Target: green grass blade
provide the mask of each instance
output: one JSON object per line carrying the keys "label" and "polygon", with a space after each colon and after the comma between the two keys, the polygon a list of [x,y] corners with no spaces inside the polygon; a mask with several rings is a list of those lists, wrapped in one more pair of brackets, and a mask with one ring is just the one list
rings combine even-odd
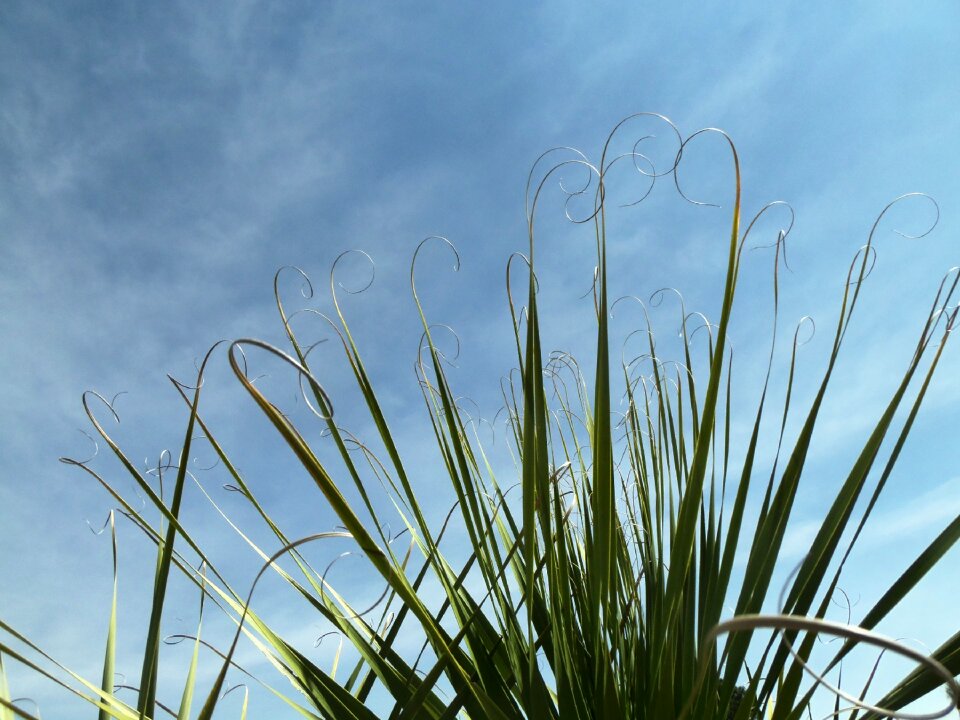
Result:
{"label": "green grass blade", "polygon": [[0,651],[0,702],[2,702],[2,707],[0,707],[0,720],[13,720],[13,714],[15,710],[11,705],[10,700],[11,700],[7,678],[3,662],[3,655]]}
{"label": "green grass blade", "polygon": [[[114,689],[115,664],[118,587],[117,543],[114,511],[110,511],[109,520],[111,539],[113,567],[113,586],[110,612],[102,675],[101,688],[105,694],[113,695]],[[101,709],[98,715],[98,720],[107,720],[110,716],[105,709]]]}

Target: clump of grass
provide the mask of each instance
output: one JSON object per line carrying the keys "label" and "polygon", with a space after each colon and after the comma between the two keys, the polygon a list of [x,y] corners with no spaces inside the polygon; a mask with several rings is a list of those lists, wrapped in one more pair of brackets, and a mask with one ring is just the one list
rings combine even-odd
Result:
{"label": "clump of grass", "polygon": [[[336,514],[343,528],[293,540],[264,509],[201,412],[204,370],[215,352],[209,351],[192,386],[174,382],[189,411],[169,496],[159,494],[98,421],[87,393],[83,402],[94,428],[163,519],[154,524],[86,462],[67,460],[100,482],[125,514],[157,545],[155,586],[135,704],[122,701],[114,687],[117,589],[115,583],[102,681],[95,683],[68,672],[2,620],[0,653],[86,698],[102,718],[211,717],[232,680],[244,674],[233,658],[243,636],[300,692],[270,691],[303,717],[364,719],[675,718],[751,720],[759,716],[795,720],[808,713],[813,694],[856,645],[865,643],[906,655],[919,665],[875,704],[838,690],[835,712],[871,720],[891,716],[940,685],[956,698],[960,658],[960,632],[927,656],[872,632],[960,538],[960,517],[951,522],[855,626],[825,620],[844,565],[900,455],[956,321],[957,270],[943,277],[900,383],[854,459],[806,556],[785,586],[775,615],[762,615],[798,493],[813,435],[860,293],[873,261],[873,231],[849,267],[826,368],[791,440],[787,435],[798,341],[795,334],[782,400],[772,399],[775,332],[759,402],[747,420],[752,429],[745,447],[734,447],[731,430],[734,387],[729,365],[729,332],[746,239],[767,205],[742,229],[739,160],[728,136],[734,196],[719,324],[702,326],[709,338],[702,358],[692,345],[694,313],[681,312],[682,359],[673,362],[659,356],[648,321],[646,353],[612,368],[607,249],[607,174],[615,164],[631,163],[649,180],[673,178],[689,140],[661,116],[678,142],[673,166],[657,173],[636,143],[630,152],[613,155],[611,143],[638,115],[616,125],[597,164],[567,148],[540,157],[528,181],[528,253],[510,258],[524,261],[528,277],[526,303],[520,311],[510,297],[518,366],[503,388],[517,475],[498,478],[455,393],[411,274],[411,287],[423,328],[423,348],[415,369],[440,460],[433,472],[448,478],[458,503],[440,528],[427,522],[427,507],[396,440],[331,283],[335,315],[325,318],[336,335],[374,431],[372,438],[359,439],[338,425],[330,396],[311,368],[310,349],[298,339],[275,284],[277,303],[289,350],[246,338],[228,344],[228,360],[237,380],[286,444]],[[269,626],[254,607],[254,587],[243,593],[232,587],[180,518],[195,437],[208,440],[233,484],[260,517],[281,548],[271,555],[240,534],[263,561],[259,575],[275,572],[353,648],[356,655],[346,679],[336,680],[339,651],[331,669],[322,668]],[[567,193],[595,199],[585,222],[596,230],[596,357],[591,388],[572,355],[545,352],[541,344],[534,228],[542,192],[565,166],[586,169],[594,184]],[[164,705],[157,699],[161,628],[170,579],[175,572],[195,584],[203,597],[237,623],[232,643],[215,649],[219,671],[209,687],[196,687],[202,647],[210,644],[197,633],[180,704]],[[301,548],[310,541],[333,537],[350,539],[387,588],[374,609],[356,608],[306,560]],[[323,462],[305,431],[279,409],[248,375],[244,350],[271,353],[294,372],[339,462]],[[803,682],[817,636],[825,633],[845,639],[811,685]],[[410,543],[402,552],[376,510],[385,495],[393,503]],[[757,461],[762,432],[771,413],[779,431],[773,464]],[[470,545],[465,563],[440,546],[452,524],[459,524]],[[11,701],[0,664],[0,719],[34,716]],[[423,650],[413,656],[402,651],[401,632],[420,639]],[[424,590],[432,584],[443,591],[440,607],[429,604]],[[762,496],[757,516],[747,518],[750,492]],[[614,415],[614,392],[622,383],[625,411]],[[733,580],[737,552],[747,555],[741,579]],[[855,504],[869,492],[867,508],[854,519]],[[288,556],[297,569],[288,573],[276,561]],[[788,227],[774,245],[779,262]],[[731,619],[722,619],[727,602],[735,604]],[[779,290],[774,262],[774,311]]]}

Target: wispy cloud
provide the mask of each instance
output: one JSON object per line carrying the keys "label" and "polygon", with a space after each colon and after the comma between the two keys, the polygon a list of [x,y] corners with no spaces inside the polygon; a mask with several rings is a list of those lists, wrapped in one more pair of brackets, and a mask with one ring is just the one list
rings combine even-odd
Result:
{"label": "wispy cloud", "polygon": [[[575,143],[594,155],[612,121],[637,110],[663,111],[689,132],[691,123],[724,125],[741,147],[748,208],[784,196],[797,202],[796,275],[782,280],[791,311],[829,317],[839,299],[844,269],[878,203],[932,175],[939,197],[957,197],[956,117],[955,50],[949,23],[925,12],[875,11],[859,31],[862,9],[836,8],[833,22],[798,5],[731,12],[556,2],[525,10],[499,1],[476,9],[457,6],[225,3],[79,11],[39,2],[9,2],[0,31],[0,364],[4,398],[0,442],[0,542],[0,613],[70,660],[101,646],[103,592],[109,585],[106,544],[88,541],[84,520],[101,516],[107,500],[55,461],[62,454],[87,452],[79,394],[91,386],[109,396],[122,389],[120,433],[138,461],[181,439],[183,408],[163,373],[189,379],[194,359],[216,338],[253,335],[282,340],[271,297],[272,273],[283,264],[303,265],[316,281],[314,305],[327,309],[326,270],[341,250],[361,246],[377,260],[377,282],[366,294],[344,299],[347,314],[419,481],[428,487],[435,458],[419,425],[420,400],[411,369],[420,329],[409,291],[409,260],[420,237],[446,233],[460,248],[464,266],[455,276],[445,251],[424,253],[418,283],[431,321],[451,323],[463,337],[465,354],[451,375],[490,417],[497,411],[497,380],[514,363],[502,278],[506,256],[526,244],[522,191],[529,164],[546,146]],[[719,286],[729,211],[693,210],[664,182],[644,207],[611,216],[616,291],[643,294],[675,284],[695,309],[708,311]],[[851,342],[851,353],[872,361],[846,365],[818,442],[817,469],[846,453],[882,403],[874,390],[888,382],[911,335],[900,325],[925,272],[914,259],[939,267],[952,245],[885,246],[872,308],[885,319]],[[263,493],[300,530],[332,521],[279,457],[282,448],[255,419],[220,356],[204,406]],[[539,270],[544,296],[557,302],[543,317],[547,345],[578,351],[591,318],[590,300],[576,300],[591,283],[592,238],[562,224],[558,190],[542,216]],[[879,513],[861,543],[884,548],[890,533],[909,543],[957,510],[955,481]],[[729,159],[726,147],[705,142],[688,153],[685,178],[692,193],[729,204]],[[333,343],[317,352],[343,421],[361,434],[367,430]],[[753,329],[767,313],[766,288],[744,286],[737,351],[741,368],[760,367]],[[244,580],[248,558],[211,529],[211,545]],[[957,397],[958,383],[949,376],[929,402],[944,417]],[[799,553],[815,528],[804,514],[786,542]],[[65,588],[89,588],[90,602],[64,610]],[[149,584],[149,562],[134,563],[123,582]],[[140,624],[128,618],[124,631],[134,658]],[[920,433],[917,454],[941,452],[935,438]],[[942,237],[955,237],[957,224],[945,206]],[[675,308],[664,306],[655,317],[672,330]],[[295,284],[282,286],[292,307],[300,301]],[[49,713],[43,689],[24,680]],[[274,373],[285,399],[297,392]],[[194,492],[190,512],[207,509]],[[626,312],[615,321],[625,328],[635,317]],[[589,375],[593,348],[581,350]],[[826,477],[814,472],[810,492]],[[250,359],[270,372],[266,358]]]}

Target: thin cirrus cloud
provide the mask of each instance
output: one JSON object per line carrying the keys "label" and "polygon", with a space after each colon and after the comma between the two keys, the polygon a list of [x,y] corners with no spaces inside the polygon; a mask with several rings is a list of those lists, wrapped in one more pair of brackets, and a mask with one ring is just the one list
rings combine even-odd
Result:
{"label": "thin cirrus cloud", "polygon": [[[922,188],[944,205],[941,228],[918,246],[884,235],[871,307],[861,308],[866,330],[874,309],[883,313],[883,343],[864,346],[908,354],[914,325],[941,272],[955,262],[956,154],[955,46],[956,8],[840,6],[827,18],[800,4],[719,12],[556,2],[527,10],[496,2],[479,9],[292,3],[279,10],[256,2],[71,10],[35,2],[6,4],[0,26],[0,318],[3,433],[0,437],[0,537],[8,551],[0,561],[0,613],[52,650],[97,674],[88,646],[100,647],[109,568],[107,545],[86,531],[107,509],[107,499],[55,458],[89,453],[78,396],[87,387],[120,397],[121,432],[138,460],[180,442],[182,406],[163,374],[189,378],[195,358],[220,337],[282,338],[271,297],[273,272],[282,265],[299,264],[312,274],[321,306],[327,309],[326,272],[341,250],[362,246],[377,262],[377,280],[368,293],[344,301],[371,368],[420,466],[434,461],[413,428],[417,395],[412,370],[419,331],[406,274],[415,244],[427,234],[446,234],[459,245],[461,272],[436,248],[425,254],[420,288],[432,320],[455,326],[465,347],[455,377],[491,418],[496,413],[496,381],[513,362],[502,277],[506,257],[526,244],[522,191],[529,165],[548,146],[576,144],[594,158],[614,121],[638,109],[664,112],[686,132],[703,125],[723,126],[739,144],[745,180],[745,213],[781,197],[794,203],[799,219],[792,238],[795,274],[784,274],[784,327],[808,312],[818,317],[818,343],[829,336],[847,265],[883,204],[903,192]],[[646,204],[618,215],[617,290],[645,297],[666,284],[683,290],[692,308],[708,310],[716,294],[727,210],[693,210],[662,182]],[[591,281],[590,239],[557,223],[559,192],[552,188],[542,219],[540,283],[557,304],[542,319],[552,345],[575,351],[590,321],[589,300],[577,300]],[[830,477],[831,458],[883,404],[868,396],[853,419],[849,409],[887,366],[877,361],[862,376],[836,380],[842,399],[824,425],[823,451],[812,457],[811,478]],[[691,196],[710,200],[730,193],[726,148],[706,141],[692,149],[683,177]],[[225,372],[211,379],[210,410],[240,448],[258,446],[260,430],[227,422],[248,406]],[[947,505],[900,482],[893,491],[907,509],[882,523],[908,539],[926,522],[946,522]],[[923,425],[910,457],[924,477],[941,478],[952,453]],[[289,484],[272,482],[268,464],[251,455],[244,466],[281,508]],[[97,586],[72,623],[63,619],[62,596],[72,588]],[[934,399],[932,424],[945,422],[957,386],[946,382]],[[25,689],[55,715],[58,702],[36,680],[15,676]],[[766,356],[744,339],[736,343],[742,367],[755,367]],[[135,667],[137,624],[131,617],[121,653]],[[738,308],[751,323],[762,295],[747,289]],[[904,207],[896,222],[924,223],[923,209]],[[812,344],[806,357],[812,377],[822,345]],[[362,264],[346,267],[345,280],[366,272]],[[294,304],[299,287],[292,280],[283,290]],[[138,577],[130,538],[128,577]],[[217,553],[230,554],[230,542],[215,538]],[[289,506],[294,524],[310,521]],[[348,394],[339,403],[350,418]]]}

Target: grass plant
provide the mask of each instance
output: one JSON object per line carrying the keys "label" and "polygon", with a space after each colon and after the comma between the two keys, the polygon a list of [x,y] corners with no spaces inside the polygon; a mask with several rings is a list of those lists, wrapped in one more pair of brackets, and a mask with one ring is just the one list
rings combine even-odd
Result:
{"label": "grass plant", "polygon": [[[87,393],[83,403],[94,429],[161,521],[154,522],[87,461],[64,460],[102,484],[120,512],[157,545],[155,580],[144,652],[131,703],[114,686],[118,588],[116,570],[101,680],[87,680],[60,665],[43,649],[0,619],[0,720],[36,717],[11,699],[3,668],[15,662],[86,699],[101,718],[212,718],[227,689],[246,677],[234,660],[240,641],[263,654],[294,690],[263,685],[298,716],[336,720],[483,719],[788,720],[811,717],[811,697],[858,644],[904,654],[917,667],[873,703],[866,702],[868,687],[850,695],[838,690],[834,713],[852,718],[912,717],[901,710],[938,686],[949,691],[942,717],[955,711],[960,672],[960,631],[927,656],[873,631],[960,538],[960,517],[951,522],[855,625],[826,619],[844,566],[894,468],[935,373],[957,317],[958,271],[948,272],[936,290],[902,379],[860,447],[802,562],[776,600],[777,614],[761,614],[779,589],[772,586],[815,428],[874,256],[874,230],[849,265],[825,369],[810,403],[799,409],[792,394],[800,334],[793,335],[789,366],[775,369],[775,330],[759,401],[746,419],[752,430],[745,446],[734,446],[732,409],[741,407],[730,363],[730,331],[743,254],[755,222],[776,204],[766,205],[750,222],[741,222],[741,177],[735,146],[723,132],[701,131],[685,138],[667,118],[645,114],[677,138],[672,167],[656,171],[639,142],[627,153],[613,153],[613,139],[630,130],[634,115],[615,127],[597,164],[580,153],[560,147],[537,160],[528,182],[526,255],[515,254],[507,265],[527,272],[527,293],[522,307],[510,296],[516,366],[502,388],[516,475],[496,476],[474,423],[463,410],[416,287],[417,255],[430,244],[456,250],[446,238],[428,238],[414,252],[409,282],[423,328],[423,347],[416,367],[428,429],[436,443],[432,480],[446,478],[458,501],[442,525],[430,524],[422,471],[406,463],[337,296],[331,273],[334,314],[327,317],[375,433],[358,439],[337,422],[333,401],[296,332],[275,283],[278,311],[289,345],[285,350],[252,338],[217,346],[258,413],[263,413],[338,517],[340,528],[295,540],[269,515],[203,415],[204,369],[217,354],[211,349],[192,384],[173,382],[186,407],[183,443],[166,476],[174,478],[161,493],[153,478],[139,471],[93,411],[103,396]],[[703,133],[716,132],[728,143],[734,196],[726,245],[726,274],[714,325],[697,313],[680,312],[681,358],[661,358],[650,323],[639,332],[646,348],[641,356],[618,362],[609,326],[608,181],[612,166],[632,165],[651,185],[676,174],[688,142]],[[200,436],[212,447],[231,482],[275,538],[275,548],[263,549],[237,528],[241,543],[260,556],[259,578],[270,572],[283,579],[353,650],[348,668],[340,652],[323,668],[268,625],[258,610],[254,587],[233,588],[182,518],[190,461]],[[596,229],[594,370],[588,384],[576,359],[542,347],[538,303],[536,216],[546,188],[553,188],[562,169],[576,169],[592,176],[586,187],[564,188],[572,201],[587,201],[593,211],[574,220]],[[176,574],[197,586],[203,614],[213,607],[235,622],[233,642],[214,647],[197,630],[180,701],[157,698],[168,585]],[[325,538],[350,539],[386,589],[373,609],[356,608],[306,558],[305,544]],[[296,424],[248,376],[245,351],[271,354],[297,376],[314,412],[311,427]],[[812,683],[806,676],[817,636],[842,637]],[[465,562],[443,546],[446,532],[455,525],[470,541]],[[404,532],[392,535],[378,509],[388,497]],[[758,460],[764,428],[775,427],[773,463]],[[773,311],[788,226],[775,243]],[[314,441],[319,425],[338,462],[323,461]],[[402,633],[420,639],[420,654],[403,651]],[[773,397],[771,378],[783,370],[785,392]],[[216,663],[212,683],[198,681],[203,664]],[[439,606],[428,601],[425,588],[443,591]],[[799,412],[795,436],[787,424]]]}

